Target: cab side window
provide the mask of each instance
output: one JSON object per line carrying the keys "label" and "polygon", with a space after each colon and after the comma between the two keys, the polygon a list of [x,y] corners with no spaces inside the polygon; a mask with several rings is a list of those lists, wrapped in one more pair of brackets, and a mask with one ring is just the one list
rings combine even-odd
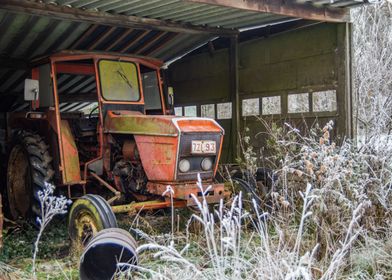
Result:
{"label": "cab side window", "polygon": [[142,84],[144,96],[145,108],[146,114],[163,114],[162,106],[162,102],[161,98],[157,71],[141,65]]}

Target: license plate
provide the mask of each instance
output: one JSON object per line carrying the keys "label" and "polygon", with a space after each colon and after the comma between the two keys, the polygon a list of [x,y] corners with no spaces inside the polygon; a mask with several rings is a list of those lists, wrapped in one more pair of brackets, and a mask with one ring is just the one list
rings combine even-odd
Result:
{"label": "license plate", "polygon": [[192,141],[192,154],[209,154],[216,153],[216,142],[214,141],[210,141],[201,140],[197,141]]}

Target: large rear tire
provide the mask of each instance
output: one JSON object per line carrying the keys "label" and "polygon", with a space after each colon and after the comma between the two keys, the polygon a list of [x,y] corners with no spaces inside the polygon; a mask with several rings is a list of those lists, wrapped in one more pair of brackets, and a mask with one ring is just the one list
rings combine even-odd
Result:
{"label": "large rear tire", "polygon": [[8,158],[7,171],[7,190],[8,206],[10,214],[13,219],[24,218],[30,218],[35,219],[40,216],[40,212],[41,207],[38,193],[46,188],[46,183],[52,183],[54,172],[52,165],[52,159],[48,151],[48,147],[41,136],[33,132],[22,130],[16,133],[14,137]]}
{"label": "large rear tire", "polygon": [[69,235],[74,247],[79,248],[85,247],[91,239],[94,236],[101,230],[109,228],[118,228],[116,218],[110,206],[105,199],[98,195],[88,194],[76,200],[73,204],[69,213],[68,224]]}

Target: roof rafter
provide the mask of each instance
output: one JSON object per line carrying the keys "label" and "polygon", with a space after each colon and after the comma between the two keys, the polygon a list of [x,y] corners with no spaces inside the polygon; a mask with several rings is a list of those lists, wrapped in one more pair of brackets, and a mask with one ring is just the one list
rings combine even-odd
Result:
{"label": "roof rafter", "polygon": [[202,4],[207,4],[232,8],[257,12],[261,12],[287,16],[312,20],[331,22],[346,22],[350,20],[348,9],[339,8],[321,7],[317,7],[307,3],[299,3],[299,1],[291,0],[240,0],[242,1],[234,0],[186,0],[184,1]]}
{"label": "roof rafter", "polygon": [[86,22],[94,24],[99,24],[120,27],[164,31],[193,34],[211,34],[224,36],[228,36],[238,34],[237,30],[214,27],[201,26],[171,22],[162,20],[116,14],[112,14],[105,12],[90,11],[66,6],[59,6],[40,2],[36,2],[25,0],[0,0],[0,10],[5,10],[11,12],[30,14],[30,15],[45,16],[62,20],[68,20],[82,22]]}

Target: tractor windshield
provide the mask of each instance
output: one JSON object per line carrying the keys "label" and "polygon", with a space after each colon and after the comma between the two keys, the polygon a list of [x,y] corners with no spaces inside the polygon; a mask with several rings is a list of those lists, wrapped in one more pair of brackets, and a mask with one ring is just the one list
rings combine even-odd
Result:
{"label": "tractor windshield", "polygon": [[130,62],[110,60],[100,60],[98,65],[99,69],[99,73],[101,86],[102,97],[108,101],[125,101],[134,102],[140,100],[140,94],[138,76],[138,71],[135,63]]}

